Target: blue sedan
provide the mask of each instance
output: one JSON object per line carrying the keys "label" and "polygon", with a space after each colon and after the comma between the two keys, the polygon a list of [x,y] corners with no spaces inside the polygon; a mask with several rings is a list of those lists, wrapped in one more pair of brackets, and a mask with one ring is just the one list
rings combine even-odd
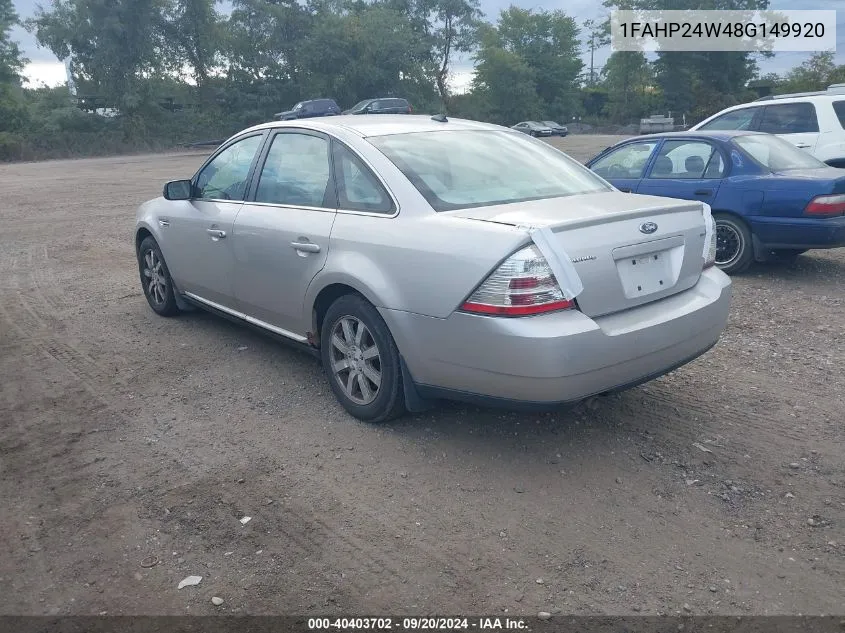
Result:
{"label": "blue sedan", "polygon": [[717,265],[728,274],[742,272],[754,261],[794,257],[810,249],[845,247],[845,170],[830,167],[774,135],[739,131],[669,133],[636,137],[609,147],[588,162],[587,166],[622,191],[701,201],[710,205],[717,227]]}

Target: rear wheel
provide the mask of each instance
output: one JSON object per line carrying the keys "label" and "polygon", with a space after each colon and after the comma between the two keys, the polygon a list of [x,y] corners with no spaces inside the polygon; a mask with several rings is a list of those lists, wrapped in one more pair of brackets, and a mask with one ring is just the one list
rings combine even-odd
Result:
{"label": "rear wheel", "polygon": [[716,256],[716,265],[727,274],[740,273],[747,269],[753,260],[753,248],[750,230],[742,220],[727,214],[714,214],[717,241]]}
{"label": "rear wheel", "polygon": [[361,420],[373,423],[386,422],[405,413],[405,405],[398,349],[385,323],[375,308],[359,295],[345,295],[336,300],[329,308],[324,319],[321,332],[321,353],[323,366],[335,396],[350,414]]}

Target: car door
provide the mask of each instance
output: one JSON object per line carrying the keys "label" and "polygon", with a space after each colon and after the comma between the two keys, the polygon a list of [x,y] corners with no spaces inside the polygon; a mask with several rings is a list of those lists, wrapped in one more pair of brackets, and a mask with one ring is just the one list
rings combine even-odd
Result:
{"label": "car door", "polygon": [[777,135],[809,153],[813,153],[819,138],[819,127],[816,109],[814,104],[810,102],[797,102],[780,104],[766,105],[759,126],[759,131]]}
{"label": "car door", "polygon": [[308,325],[302,320],[304,296],[309,283],[325,263],[329,247],[329,240],[336,213],[336,192],[332,172],[329,137],[316,132],[291,128],[276,131],[264,150],[248,200],[241,209],[234,226],[235,291],[240,312],[281,334],[303,341]]}
{"label": "car door", "polygon": [[180,290],[205,301],[231,308],[234,303],[232,284],[234,263],[231,235],[235,218],[242,205],[265,134],[260,132],[236,139],[219,150],[198,172],[192,182],[193,192],[191,200],[178,202],[178,206],[166,217],[160,218],[162,245],[173,278]]}
{"label": "car door", "polygon": [[637,193],[700,201],[712,204],[716,196],[725,173],[725,160],[720,150],[711,142],[701,139],[667,139],[663,143],[650,167],[646,176],[639,184]]}
{"label": "car door", "polygon": [[627,143],[601,156],[589,165],[591,170],[608,181],[621,191],[626,192],[637,192],[643,174],[659,142],[656,138]]}

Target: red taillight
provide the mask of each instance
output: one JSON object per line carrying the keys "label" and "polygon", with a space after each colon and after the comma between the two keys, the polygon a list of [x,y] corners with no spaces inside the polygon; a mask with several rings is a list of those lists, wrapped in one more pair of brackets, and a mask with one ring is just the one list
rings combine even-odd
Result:
{"label": "red taillight", "polygon": [[570,309],[574,307],[574,302],[569,300],[564,300],[540,305],[523,305],[497,306],[467,302],[462,305],[462,310],[482,314],[509,316],[523,316],[539,314],[559,310]]}
{"label": "red taillight", "polygon": [[805,214],[817,216],[836,216],[845,214],[845,194],[840,194],[836,195],[830,195],[818,196],[811,200],[805,209]]}
{"label": "red taillight", "polygon": [[479,314],[505,316],[527,316],[574,308],[574,301],[565,297],[545,259],[535,245],[522,249],[510,257],[488,276],[485,280],[461,306],[461,310]]}

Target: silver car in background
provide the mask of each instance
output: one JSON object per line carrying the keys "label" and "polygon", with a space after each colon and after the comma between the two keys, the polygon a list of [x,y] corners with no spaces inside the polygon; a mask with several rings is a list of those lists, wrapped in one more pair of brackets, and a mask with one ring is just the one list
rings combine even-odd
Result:
{"label": "silver car in background", "polygon": [[714,266],[715,236],[709,207],[703,203],[625,194],[548,144],[499,126],[442,117],[387,115],[376,117],[347,116],[265,124],[243,131],[224,143],[190,180],[169,182],[162,196],[139,208],[135,239],[141,282],[150,307],[164,317],[198,306],[247,323],[300,345],[320,357],[336,398],[356,418],[378,423],[420,409],[436,398],[475,400],[491,404],[546,406],[632,386],[661,375],[699,356],[715,344],[727,322],[731,291],[729,278]]}

